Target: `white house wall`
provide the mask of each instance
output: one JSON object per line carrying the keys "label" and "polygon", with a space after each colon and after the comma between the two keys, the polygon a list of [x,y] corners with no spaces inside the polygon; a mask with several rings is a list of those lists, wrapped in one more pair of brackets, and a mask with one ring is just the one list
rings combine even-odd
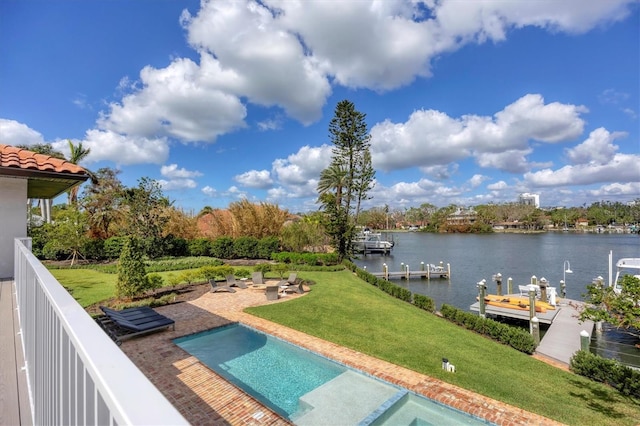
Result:
{"label": "white house wall", "polygon": [[26,237],[27,233],[27,180],[20,178],[10,178],[0,177],[0,278],[12,278],[14,274],[14,239],[18,237]]}

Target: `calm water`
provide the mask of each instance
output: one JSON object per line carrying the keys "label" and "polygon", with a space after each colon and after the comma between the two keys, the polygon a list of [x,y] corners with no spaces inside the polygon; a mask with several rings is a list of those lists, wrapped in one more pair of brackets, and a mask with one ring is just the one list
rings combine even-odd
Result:
{"label": "calm water", "polygon": [[[434,299],[438,308],[444,303],[468,310],[477,295],[476,282],[486,279],[489,293],[496,293],[496,284],[491,280],[494,274],[501,273],[503,278],[503,291],[506,291],[507,277],[513,278],[513,288],[517,291],[517,285],[528,284],[534,274],[539,279],[543,277],[560,293],[560,280],[565,279],[567,298],[582,300],[588,286],[595,277],[602,276],[607,284],[609,277],[609,252],[613,251],[613,263],[624,257],[640,257],[640,236],[636,234],[601,234],[553,233],[531,234],[435,234],[416,232],[383,234],[383,238],[394,240],[396,244],[390,255],[370,254],[357,259],[355,263],[371,272],[381,272],[385,262],[391,271],[401,271],[401,263],[408,264],[411,270],[420,270],[420,262],[437,264],[441,261],[451,264],[451,279],[447,280],[437,278],[429,280],[412,279],[408,281],[396,279],[396,283],[416,293],[426,295]],[[609,350],[608,357],[618,357],[617,352],[622,352],[623,362],[640,365],[640,358],[632,345],[638,341],[623,333],[608,332],[593,343],[602,351]],[[565,261],[569,263],[572,273],[563,274]]]}

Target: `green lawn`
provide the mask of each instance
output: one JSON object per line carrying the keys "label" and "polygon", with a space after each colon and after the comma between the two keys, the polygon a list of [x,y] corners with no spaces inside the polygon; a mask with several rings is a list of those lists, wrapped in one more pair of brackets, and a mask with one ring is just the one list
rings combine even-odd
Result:
{"label": "green lawn", "polygon": [[[640,425],[640,402],[621,396],[616,390],[550,366],[520,352],[458,327],[449,322],[389,296],[372,286],[361,281],[348,271],[340,272],[301,272],[297,276],[315,281],[311,292],[304,297],[281,303],[246,309],[250,313],[393,363],[567,424],[628,425]],[[86,269],[50,271],[84,307],[114,297],[117,275],[102,273]],[[446,373],[440,368],[443,356],[456,366],[456,374]],[[170,273],[160,273],[165,277]]]}
{"label": "green lawn", "polygon": [[[250,308],[246,311],[258,316],[436,378],[567,424],[634,425],[640,423],[640,402],[620,395],[616,390],[550,366],[527,355],[451,324],[447,321],[390,297],[346,271],[337,273],[305,272],[298,274],[317,283],[306,297],[282,303]],[[446,373],[440,368],[443,356],[456,366],[456,374]]]}
{"label": "green lawn", "polygon": [[[90,269],[51,269],[50,271],[55,278],[63,285],[78,302],[84,308],[105,300],[115,297],[116,289],[117,274],[111,274],[100,272]],[[167,283],[167,277],[171,274],[178,276],[182,271],[178,271],[162,272],[158,273]]]}

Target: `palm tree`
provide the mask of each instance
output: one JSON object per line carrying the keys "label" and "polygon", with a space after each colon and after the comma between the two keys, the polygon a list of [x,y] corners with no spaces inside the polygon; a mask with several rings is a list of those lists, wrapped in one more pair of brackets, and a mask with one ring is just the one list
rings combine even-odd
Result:
{"label": "palm tree", "polygon": [[[74,164],[77,164],[88,156],[90,152],[90,148],[84,148],[81,141],[77,146],[72,143],[71,140],[67,140],[69,145],[70,154],[67,160],[68,161]],[[77,204],[78,193],[79,189],[79,185],[77,185],[68,190],[68,204],[73,205]],[[85,168],[85,170],[94,184],[97,184],[97,179],[95,174]]]}
{"label": "palm tree", "polygon": [[346,185],[347,175],[346,169],[340,164],[334,162],[328,167],[321,172],[319,181],[317,187],[318,192],[322,195],[335,192],[335,196],[336,206],[340,206],[342,202],[342,193],[343,189]]}

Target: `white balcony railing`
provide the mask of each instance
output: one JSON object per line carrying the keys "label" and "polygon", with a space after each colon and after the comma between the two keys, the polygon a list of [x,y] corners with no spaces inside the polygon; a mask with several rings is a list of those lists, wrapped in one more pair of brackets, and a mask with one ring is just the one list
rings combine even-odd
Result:
{"label": "white balcony railing", "polygon": [[38,260],[30,251],[30,239],[16,239],[14,273],[28,384],[34,425],[67,425],[72,424],[95,425],[180,425],[188,423],[177,410],[142,373]]}

